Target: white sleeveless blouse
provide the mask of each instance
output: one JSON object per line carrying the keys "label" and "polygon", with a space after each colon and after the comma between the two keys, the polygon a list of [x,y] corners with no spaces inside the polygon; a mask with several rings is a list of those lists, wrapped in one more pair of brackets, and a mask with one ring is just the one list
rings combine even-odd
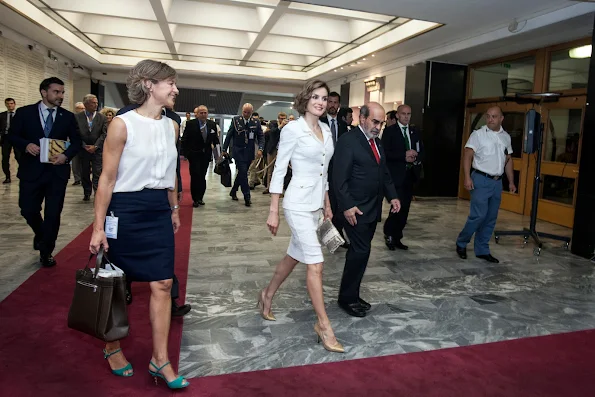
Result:
{"label": "white sleeveless blouse", "polygon": [[159,120],[149,118],[142,116],[133,110],[117,117],[125,122],[127,131],[127,139],[120,159],[115,186],[113,192],[135,192],[145,189],[166,189],[173,190],[175,186],[177,159],[175,132],[172,120],[164,116]]}

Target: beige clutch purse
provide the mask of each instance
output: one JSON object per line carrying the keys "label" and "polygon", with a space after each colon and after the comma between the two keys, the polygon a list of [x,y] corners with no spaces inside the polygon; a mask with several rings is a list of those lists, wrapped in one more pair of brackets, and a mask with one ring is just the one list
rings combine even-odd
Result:
{"label": "beige clutch purse", "polygon": [[321,245],[325,246],[333,254],[336,250],[338,248],[346,242],[341,236],[333,224],[331,220],[325,219],[321,216],[319,223],[317,231],[317,235]]}

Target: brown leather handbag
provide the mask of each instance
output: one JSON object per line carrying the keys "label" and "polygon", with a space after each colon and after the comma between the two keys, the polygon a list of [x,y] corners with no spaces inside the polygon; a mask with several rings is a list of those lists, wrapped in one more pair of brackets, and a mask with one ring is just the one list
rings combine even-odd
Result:
{"label": "brown leather handbag", "polygon": [[92,254],[85,268],[76,272],[76,281],[73,299],[68,316],[68,327],[77,330],[106,342],[111,342],[125,338],[129,332],[128,318],[127,314],[125,276],[108,278],[98,277],[100,268],[104,268],[103,259],[105,255],[102,247],[97,255],[95,270],[88,268],[93,256]]}

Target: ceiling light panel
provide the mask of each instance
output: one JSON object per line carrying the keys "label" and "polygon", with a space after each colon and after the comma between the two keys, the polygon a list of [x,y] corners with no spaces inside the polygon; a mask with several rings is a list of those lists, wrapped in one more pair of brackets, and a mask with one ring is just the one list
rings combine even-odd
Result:
{"label": "ceiling light panel", "polygon": [[308,65],[313,62],[317,61],[319,57],[308,56],[295,54],[286,54],[271,52],[255,51],[250,58],[250,61],[255,61],[269,63],[275,63],[293,65],[300,66],[304,66]]}
{"label": "ceiling light panel", "polygon": [[357,19],[381,22],[385,23],[393,19],[393,17],[384,15],[350,10],[330,7],[307,4],[292,2],[289,7],[293,12],[293,10],[317,14],[325,14],[332,17],[342,17],[346,19]]}
{"label": "ceiling light panel", "polygon": [[293,53],[305,55],[318,56],[320,57],[325,56],[329,52],[341,48],[344,44],[342,43],[318,40],[270,35],[266,37],[258,48],[260,50],[278,52]]}
{"label": "ceiling light panel", "polygon": [[240,60],[244,57],[246,50],[236,48],[220,47],[205,45],[201,45],[182,43],[176,43],[178,54],[185,55],[196,56],[199,60],[203,57],[208,57],[228,59],[235,59]]}
{"label": "ceiling light panel", "polygon": [[150,40],[135,38],[130,38],[114,36],[91,34],[86,34],[90,39],[99,46],[103,47],[123,49],[134,49],[140,51],[163,53],[169,53],[169,49],[165,41],[159,40]]}
{"label": "ceiling light panel", "polygon": [[116,36],[143,38],[155,40],[165,40],[157,22],[146,21],[142,20],[133,20],[122,18],[85,14],[66,12],[60,12],[58,13],[82,32],[96,34],[102,34]]}
{"label": "ceiling light panel", "polygon": [[156,20],[153,10],[148,1],[144,0],[103,0],[99,1],[91,0],[44,0],[45,4],[56,11],[68,11],[94,15],[102,15],[120,17],[127,17],[131,19]]}
{"label": "ceiling light panel", "polygon": [[244,31],[259,32],[262,26],[257,8],[247,6],[218,4],[202,1],[174,0],[167,17],[170,23],[174,23],[237,30]]}
{"label": "ceiling light panel", "polygon": [[257,33],[245,32],[235,30],[217,29],[205,27],[200,27],[184,25],[178,25],[173,34],[174,41],[185,43],[210,45],[227,47],[248,49],[256,37]]}

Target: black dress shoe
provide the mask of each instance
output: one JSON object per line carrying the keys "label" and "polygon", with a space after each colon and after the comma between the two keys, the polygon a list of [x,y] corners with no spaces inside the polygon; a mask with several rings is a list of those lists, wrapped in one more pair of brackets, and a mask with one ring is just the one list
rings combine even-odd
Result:
{"label": "black dress shoe", "polygon": [[90,195],[84,195],[83,201],[90,201]]}
{"label": "black dress shoe", "polygon": [[72,186],[82,185],[81,184],[81,182],[80,181],[76,181],[74,182],[73,182]]}
{"label": "black dress shoe", "polygon": [[42,266],[45,267],[52,267],[56,265],[57,264],[56,260],[51,256],[53,255],[40,255],[40,261]]}
{"label": "black dress shoe", "polygon": [[3,184],[9,184],[11,183],[11,179],[10,178],[6,178],[3,182]]}
{"label": "black dress shoe", "polygon": [[372,306],[367,302],[360,298],[358,300],[359,305],[366,311],[368,311],[370,310]]}
{"label": "black dress shoe", "polygon": [[230,192],[230,195],[233,201],[238,201],[237,193],[235,192]]}
{"label": "black dress shoe", "polygon": [[199,200],[198,203],[199,205],[204,206],[205,204],[205,202],[203,200]]}
{"label": "black dress shoe", "polygon": [[400,242],[402,241],[395,241],[394,244],[395,247],[402,250],[408,250],[408,246],[407,246]]}
{"label": "black dress shoe", "polygon": [[270,194],[268,189],[266,189],[266,190],[261,193],[263,194]]}
{"label": "black dress shoe", "polygon": [[193,201],[193,206],[194,208],[198,208],[199,206],[199,202],[197,201]]}
{"label": "black dress shoe", "polygon": [[250,207],[251,205],[251,200],[249,199],[245,199],[245,206]]}
{"label": "black dress shoe", "polygon": [[458,255],[461,259],[467,259],[467,257],[466,248],[462,248],[457,245],[456,247],[456,251]]}
{"label": "black dress shoe", "polygon": [[36,236],[35,235],[33,242],[33,249],[39,251],[40,249],[41,238],[39,238]]}
{"label": "black dress shoe", "polygon": [[174,317],[182,317],[189,313],[191,309],[191,305],[187,304],[186,304],[179,306],[178,305],[173,299],[172,301],[172,305],[171,316]]}
{"label": "black dress shoe", "polygon": [[494,257],[490,254],[486,254],[488,255],[476,255],[477,258],[483,259],[489,262],[494,263],[499,263],[499,260]]}
{"label": "black dress shoe", "polygon": [[385,236],[385,243],[388,249],[392,251],[394,251],[396,248],[394,242],[394,240],[392,236]]}
{"label": "black dress shoe", "polygon": [[355,317],[364,317],[366,316],[366,312],[362,306],[359,302],[349,304],[338,301],[338,306],[342,309],[348,314]]}

